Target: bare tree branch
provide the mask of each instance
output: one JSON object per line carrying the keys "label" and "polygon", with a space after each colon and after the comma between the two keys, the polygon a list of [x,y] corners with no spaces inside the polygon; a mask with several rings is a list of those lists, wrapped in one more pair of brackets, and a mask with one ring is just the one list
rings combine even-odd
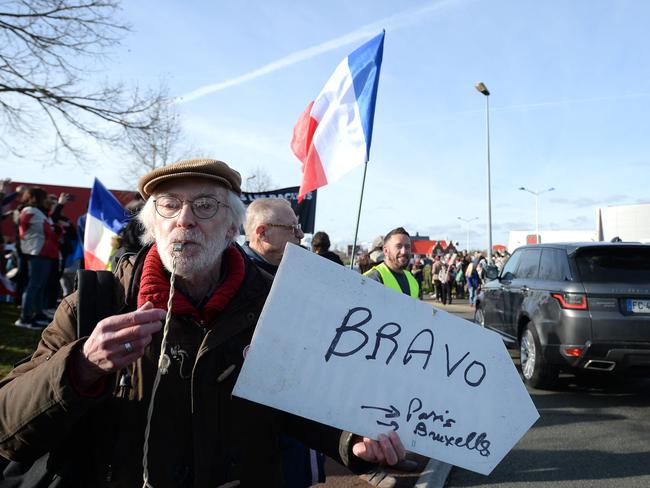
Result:
{"label": "bare tree branch", "polygon": [[133,133],[140,131],[153,131],[160,122],[160,106],[168,103],[163,91],[144,91],[129,89],[121,84],[108,85],[101,88],[88,88],[87,74],[89,65],[105,57],[109,49],[117,45],[129,27],[116,19],[119,12],[119,0],[10,0],[0,5],[0,125],[0,145],[16,155],[15,135],[34,136],[36,131],[43,129],[38,123],[47,123],[55,134],[55,148],[61,148],[79,159],[84,154],[75,143],[75,136],[85,135],[104,142],[114,142],[120,136],[118,128]]}
{"label": "bare tree branch", "polygon": [[244,178],[244,191],[254,193],[267,191],[273,189],[274,184],[270,175],[264,168],[258,166],[249,176]]}
{"label": "bare tree branch", "polygon": [[[162,97],[151,110],[157,121],[156,125],[143,130],[135,130],[128,127],[124,132],[124,136],[118,143],[119,149],[125,154],[127,161],[123,174],[123,181],[130,184],[144,173],[177,160],[195,156],[200,153],[186,143],[179,116],[174,105],[167,97]],[[161,87],[161,92],[166,92]]]}

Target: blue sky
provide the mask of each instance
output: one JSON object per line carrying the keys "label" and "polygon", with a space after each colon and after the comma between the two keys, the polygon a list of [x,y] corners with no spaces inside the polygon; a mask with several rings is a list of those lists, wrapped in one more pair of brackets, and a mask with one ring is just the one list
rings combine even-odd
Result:
{"label": "blue sky", "polygon": [[[465,225],[456,218],[480,217],[472,225],[472,245],[486,245],[486,171],[485,98],[473,88],[481,80],[491,89],[490,107],[493,243],[507,243],[508,230],[534,229],[534,197],[517,189],[522,186],[537,190],[555,186],[556,190],[539,198],[541,229],[593,230],[596,207],[650,202],[647,185],[649,163],[650,63],[646,43],[650,3],[642,1],[568,0],[529,1],[469,0],[395,2],[378,0],[302,2],[144,1],[124,3],[123,17],[134,29],[94,77],[148,86],[164,80],[173,95],[186,98],[178,107],[188,142],[206,155],[225,160],[246,177],[262,166],[278,188],[300,184],[300,164],[289,149],[293,126],[308,102],[317,95],[339,62],[350,52],[384,28],[386,37],[360,231],[361,241],[368,241],[398,225],[431,237],[465,242]],[[127,189],[119,176],[123,156],[97,149],[89,166],[83,169],[70,165],[47,167],[38,162],[12,160],[5,174],[15,180],[89,186],[96,175],[109,187]],[[316,228],[329,232],[334,242],[352,242],[363,170],[359,167],[337,182],[319,190]]]}

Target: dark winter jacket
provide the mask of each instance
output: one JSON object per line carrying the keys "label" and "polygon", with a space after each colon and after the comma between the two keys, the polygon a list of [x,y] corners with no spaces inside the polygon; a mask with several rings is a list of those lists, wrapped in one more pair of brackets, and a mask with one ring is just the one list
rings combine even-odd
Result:
{"label": "dark winter jacket", "polygon": [[[240,486],[245,487],[280,487],[282,480],[278,440],[281,432],[288,433],[345,464],[349,463],[351,434],[239,398],[231,395],[271,283],[271,278],[245,258],[245,276],[239,289],[223,310],[205,328],[188,316],[172,316],[168,339],[168,350],[172,358],[170,370],[162,379],[157,393],[151,425],[148,462],[151,483],[155,488]],[[68,367],[76,350],[83,346],[84,338],[76,339],[76,292],[62,301],[51,324],[46,328],[32,360],[16,368],[0,382],[0,455],[13,460],[32,460],[52,450],[51,463],[61,463],[65,487],[119,487],[130,488],[142,486],[142,454],[147,412],[159,354],[161,333],[156,334],[144,357],[131,366],[127,381],[112,376],[103,391],[87,396],[80,395],[72,384]],[[122,261],[116,273],[115,293],[120,314],[134,309],[145,250],[138,257]]]}

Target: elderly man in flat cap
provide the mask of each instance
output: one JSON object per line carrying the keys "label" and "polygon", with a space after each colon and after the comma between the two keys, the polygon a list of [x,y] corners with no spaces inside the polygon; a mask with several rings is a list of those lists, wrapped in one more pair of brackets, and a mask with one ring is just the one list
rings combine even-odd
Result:
{"label": "elderly man in flat cap", "polygon": [[279,487],[283,485],[278,444],[279,433],[287,433],[349,466],[365,470],[368,462],[394,464],[406,456],[396,433],[371,440],[235,397],[231,395],[271,283],[271,277],[257,268],[234,242],[245,212],[239,197],[241,176],[219,160],[197,159],[178,162],[152,171],[141,178],[138,189],[147,202],[140,214],[147,244],[137,256],[122,261],[115,272],[113,291],[117,305],[86,337],[76,337],[77,311],[81,309],[75,292],[63,300],[30,360],[18,366],[0,382],[0,455],[27,465],[39,457],[45,477],[61,476],[62,486],[87,487]]}

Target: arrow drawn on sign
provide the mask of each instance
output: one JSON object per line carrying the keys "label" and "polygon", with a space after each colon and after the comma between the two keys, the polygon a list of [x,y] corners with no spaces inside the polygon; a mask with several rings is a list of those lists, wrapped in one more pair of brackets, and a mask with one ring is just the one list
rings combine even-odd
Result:
{"label": "arrow drawn on sign", "polygon": [[[361,409],[369,409],[378,410],[385,413],[384,417],[387,419],[395,418],[399,418],[401,414],[398,409],[391,404],[389,408],[370,406],[361,406]],[[399,425],[396,421],[384,422],[380,420],[376,420],[376,423],[379,425],[392,427],[395,432],[399,429]]]}
{"label": "arrow drawn on sign", "polygon": [[379,410],[385,412],[387,412],[385,416],[385,418],[395,418],[400,416],[400,412],[399,411],[395,406],[391,405],[390,404],[390,408],[379,407],[371,406],[361,406],[361,409],[372,409]]}
{"label": "arrow drawn on sign", "polygon": [[393,430],[396,431],[399,429],[399,425],[396,421],[392,421],[388,423],[386,423],[382,422],[378,420],[375,422],[379,425],[387,426],[392,427]]}

